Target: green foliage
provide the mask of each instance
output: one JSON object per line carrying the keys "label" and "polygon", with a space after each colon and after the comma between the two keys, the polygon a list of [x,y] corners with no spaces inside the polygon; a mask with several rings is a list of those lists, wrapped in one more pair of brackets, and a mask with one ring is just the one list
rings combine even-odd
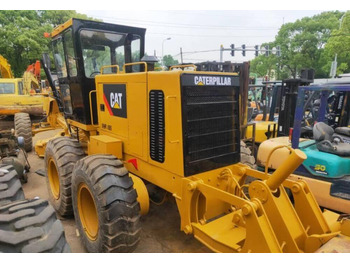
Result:
{"label": "green foliage", "polygon": [[[273,43],[269,43],[270,47],[281,46],[281,57],[271,59],[270,57],[260,56],[254,59],[251,63],[253,65],[251,71],[256,70],[260,77],[267,74],[271,77],[275,72],[278,79],[293,77],[297,77],[301,69],[306,68],[311,68],[315,69],[315,78],[328,78],[330,66],[332,59],[330,55],[331,51],[326,52],[325,47],[332,35],[339,27],[339,21],[344,13],[337,11],[332,11],[319,14],[312,17],[305,17],[293,23],[287,23],[281,27]],[[276,61],[274,66],[272,61]],[[341,68],[345,68],[343,64]]]}
{"label": "green foliage", "polygon": [[1,54],[10,62],[13,73],[17,77],[21,77],[29,64],[41,59],[42,53],[49,51],[49,47],[50,39],[44,37],[44,32],[51,32],[53,28],[71,18],[92,19],[85,15],[69,10],[49,10],[45,11],[25,10],[0,10],[0,46]]}
{"label": "green foliage", "polygon": [[[327,42],[325,46],[325,52],[328,58],[334,58],[336,54],[338,63],[337,72],[338,75],[344,73],[349,72],[350,66],[350,11],[347,11],[342,18],[340,26],[337,29],[333,30],[331,36]],[[330,71],[331,63],[328,63],[323,69]]]}
{"label": "green foliage", "polygon": [[179,64],[178,60],[176,60],[170,55],[166,55],[163,57],[164,65],[168,67],[175,65],[178,65]]}
{"label": "green foliage", "polygon": [[[278,60],[276,56],[274,55],[268,56],[268,57],[264,55],[260,55],[251,61],[250,67],[250,71],[258,74],[259,78],[260,77],[268,75],[271,78],[275,76],[276,64]],[[271,49],[272,47],[272,43],[267,43],[270,47]]]}

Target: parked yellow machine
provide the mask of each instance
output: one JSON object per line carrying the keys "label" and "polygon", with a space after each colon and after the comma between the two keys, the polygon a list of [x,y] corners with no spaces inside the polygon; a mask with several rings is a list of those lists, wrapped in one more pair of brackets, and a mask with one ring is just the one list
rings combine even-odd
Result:
{"label": "parked yellow machine", "polygon": [[[144,54],[145,29],[73,19],[53,30],[52,35],[54,56],[68,128],[77,131],[69,137],[56,138],[48,142],[45,154],[46,177],[50,201],[58,213],[63,216],[74,215],[83,244],[89,252],[129,252],[135,249],[140,239],[140,214],[146,214],[149,207],[149,197],[145,184],[151,183],[169,192],[175,199],[180,214],[181,228],[186,234],[192,234],[200,241],[215,252],[314,252],[339,239],[349,252],[350,220],[329,211],[322,213],[305,181],[293,181],[286,179],[306,157],[300,150],[292,150],[286,162],[271,175],[250,168],[240,163],[240,128],[239,97],[240,81],[239,76],[229,73],[185,71],[148,71],[149,63],[140,61]],[[294,198],[294,205],[290,200],[284,187],[290,188]],[[258,179],[249,184],[245,183],[247,177]],[[332,245],[333,250],[341,245]]]}
{"label": "parked yellow machine", "polygon": [[[39,81],[36,76],[36,74],[31,71],[28,70],[24,73],[22,78],[14,78],[11,68],[7,61],[4,57],[0,55],[0,69],[1,73],[0,84],[0,115],[14,115],[17,113],[27,113],[31,115],[38,116],[42,116],[46,113],[43,110],[43,105],[45,98],[43,94],[37,95],[36,94],[35,90],[39,90],[41,89]],[[40,73],[40,62],[38,60],[36,68],[39,72],[36,73]]]}
{"label": "parked yellow machine", "polygon": [[32,95],[25,92],[23,81],[23,78],[0,78],[0,115],[14,115],[17,113],[27,113],[31,115],[37,116],[41,116],[45,115],[43,108],[43,104],[46,97],[42,95]]}
{"label": "parked yellow machine", "polygon": [[[60,133],[59,136],[68,133],[64,117],[59,110],[56,99],[50,97],[48,92],[42,93],[42,89],[40,85],[40,63],[38,60],[35,64],[28,66],[28,67],[22,78],[14,78],[11,68],[6,59],[0,55],[0,67],[2,79],[0,77],[0,116],[6,117],[7,116],[13,117],[13,122],[17,137],[21,135],[24,139],[24,147],[27,152],[32,150],[32,136],[40,132],[55,129],[63,129],[63,133]],[[36,153],[43,158],[46,142],[48,141],[42,140],[35,145]],[[42,120],[38,123],[32,123],[30,116],[43,117],[44,121]]]}

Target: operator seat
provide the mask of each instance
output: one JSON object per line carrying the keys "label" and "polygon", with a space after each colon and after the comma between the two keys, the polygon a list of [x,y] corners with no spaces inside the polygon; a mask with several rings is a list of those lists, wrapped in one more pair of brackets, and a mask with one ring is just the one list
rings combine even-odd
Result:
{"label": "operator seat", "polygon": [[338,127],[336,128],[335,129],[335,140],[343,140],[341,141],[350,144],[350,128],[348,127]]}
{"label": "operator seat", "polygon": [[334,136],[334,132],[333,128],[322,122],[319,122],[314,125],[313,132],[314,139],[316,140],[317,144],[316,144],[319,151],[325,152],[333,154],[340,156],[350,156],[350,144],[343,142],[342,138],[338,139],[334,139],[339,137],[335,135]]}

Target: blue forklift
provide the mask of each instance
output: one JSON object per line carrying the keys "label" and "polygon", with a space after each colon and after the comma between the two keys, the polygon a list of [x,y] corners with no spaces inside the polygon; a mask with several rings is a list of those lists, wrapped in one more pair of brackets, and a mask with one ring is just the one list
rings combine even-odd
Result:
{"label": "blue forklift", "polygon": [[[294,94],[296,98],[295,108],[289,106],[290,114],[295,114],[287,119],[290,124],[289,135],[281,136],[265,141],[260,145],[257,157],[257,163],[259,167],[272,170],[277,169],[280,164],[288,157],[289,153],[288,146],[294,148],[298,148],[306,154],[307,158],[299,167],[290,178],[296,180],[302,179],[307,181],[317,200],[320,206],[344,213],[350,213],[350,130],[349,126],[350,114],[350,83],[329,83],[321,85],[299,86]],[[283,132],[286,133],[288,126],[280,124],[283,118],[279,117],[279,133]]]}

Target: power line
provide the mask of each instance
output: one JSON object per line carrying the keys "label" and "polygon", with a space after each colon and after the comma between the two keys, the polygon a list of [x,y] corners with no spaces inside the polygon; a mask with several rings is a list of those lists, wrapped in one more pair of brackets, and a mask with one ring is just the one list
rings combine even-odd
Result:
{"label": "power line", "polygon": [[143,25],[146,23],[153,26],[166,27],[188,28],[205,29],[205,30],[210,29],[225,29],[244,30],[277,30],[280,28],[276,27],[255,27],[233,26],[224,26],[208,25],[190,24],[172,23],[160,21],[158,22],[147,20],[141,20],[131,19],[121,18],[109,17],[99,16],[100,19],[104,19],[112,21],[129,21],[134,22],[134,23]]}
{"label": "power line", "polygon": [[[202,53],[211,52],[220,51],[220,49],[216,49],[214,50],[208,50],[196,51],[192,51],[182,52],[182,54],[191,54]],[[178,54],[174,56],[177,56],[181,54],[181,53]]]}
{"label": "power line", "polygon": [[162,35],[175,36],[179,36],[196,37],[212,37],[229,38],[237,37],[254,38],[260,38],[271,37],[275,37],[275,35],[258,35],[260,36],[254,35],[200,35],[186,34],[182,34],[166,33],[151,32],[146,34],[157,35]]}

